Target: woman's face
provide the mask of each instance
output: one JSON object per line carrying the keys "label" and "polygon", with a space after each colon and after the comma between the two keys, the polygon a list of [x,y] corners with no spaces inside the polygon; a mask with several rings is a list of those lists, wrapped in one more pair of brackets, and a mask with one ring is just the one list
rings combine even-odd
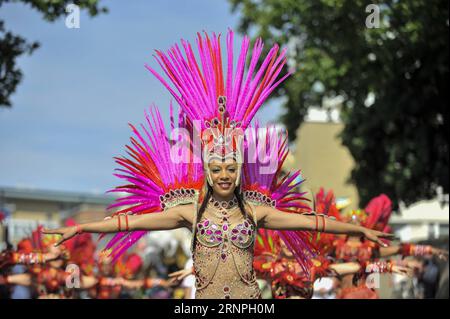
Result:
{"label": "woman's face", "polygon": [[54,268],[59,268],[63,267],[64,263],[64,260],[60,259],[56,259],[56,260],[51,261],[50,260],[49,265]]}
{"label": "woman's face", "polygon": [[233,198],[234,191],[236,187],[236,181],[238,173],[238,165],[233,159],[229,159],[223,162],[218,160],[212,160],[209,164],[209,168],[213,184],[212,186],[214,194],[219,200],[229,200]]}
{"label": "woman's face", "polygon": [[50,253],[55,256],[59,256],[60,257],[56,259],[49,262],[49,264],[51,267],[58,268],[62,267],[64,265],[63,254],[63,250],[60,246],[54,247],[56,246],[52,245],[48,248],[49,253]]}

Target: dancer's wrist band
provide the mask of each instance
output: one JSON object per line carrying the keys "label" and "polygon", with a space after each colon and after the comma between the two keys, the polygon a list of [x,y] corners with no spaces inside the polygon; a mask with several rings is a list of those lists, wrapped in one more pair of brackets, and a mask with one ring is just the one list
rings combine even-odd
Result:
{"label": "dancer's wrist band", "polygon": [[315,214],[314,217],[315,215],[315,231],[318,232],[325,232],[325,217],[322,213],[320,216],[322,219],[322,227],[320,231],[319,228],[319,215]]}
{"label": "dancer's wrist band", "polygon": [[79,225],[76,225],[76,234],[78,234],[78,235],[82,233],[83,233],[83,231],[81,225],[77,224]]}
{"label": "dancer's wrist band", "polygon": [[11,256],[11,262],[12,264],[16,264],[19,263],[20,254],[18,253],[12,253]]}
{"label": "dancer's wrist band", "polygon": [[118,216],[117,214],[118,226],[118,232],[122,232],[121,217],[123,215],[125,215],[125,231],[128,232],[129,230],[129,225],[128,214],[119,214]]}
{"label": "dancer's wrist band", "polygon": [[405,243],[401,245],[401,252],[403,256],[424,256],[432,254],[432,247],[428,245],[417,245],[406,243]]}
{"label": "dancer's wrist band", "polygon": [[391,273],[393,272],[393,268],[395,264],[393,263],[395,262],[388,262],[388,272]]}
{"label": "dancer's wrist band", "polygon": [[0,278],[3,278],[3,283],[4,285],[8,285],[9,284],[8,275],[0,275]]}
{"label": "dancer's wrist band", "polygon": [[156,286],[160,286],[162,284],[162,280],[157,278],[146,278],[144,281],[144,288],[147,289],[152,288]]}
{"label": "dancer's wrist band", "polygon": [[391,261],[376,261],[371,263],[369,262],[365,264],[367,268],[367,272],[382,273],[392,273],[393,271],[393,267],[395,266],[395,262]]}
{"label": "dancer's wrist band", "polygon": [[39,253],[12,253],[11,258],[12,264],[23,264],[27,265],[36,264],[42,264],[46,262],[45,255],[46,254],[41,253],[37,252]]}

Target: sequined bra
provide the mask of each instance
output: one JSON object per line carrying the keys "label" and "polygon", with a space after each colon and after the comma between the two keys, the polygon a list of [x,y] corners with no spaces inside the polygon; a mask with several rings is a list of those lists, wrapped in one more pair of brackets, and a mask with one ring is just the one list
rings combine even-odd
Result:
{"label": "sequined bra", "polygon": [[[258,298],[260,294],[252,264],[253,260],[253,245],[256,238],[255,225],[248,219],[243,218],[238,206],[225,210],[215,210],[214,207],[208,206],[204,216],[194,226],[197,244],[193,248],[194,268],[196,275],[196,298]],[[256,222],[252,208],[250,208],[255,224]]]}
{"label": "sequined bra", "polygon": [[197,239],[204,245],[208,247],[214,247],[220,245],[227,238],[237,247],[243,249],[247,248],[254,242],[255,236],[254,230],[252,225],[247,221],[239,224],[232,228],[230,226],[226,221],[222,225],[214,223],[208,219],[205,218],[201,223],[197,223]]}

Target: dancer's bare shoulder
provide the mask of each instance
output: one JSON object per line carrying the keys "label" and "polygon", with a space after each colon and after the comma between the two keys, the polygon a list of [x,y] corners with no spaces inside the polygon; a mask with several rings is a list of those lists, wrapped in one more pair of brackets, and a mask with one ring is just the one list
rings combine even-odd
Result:
{"label": "dancer's bare shoulder", "polygon": [[176,208],[182,218],[183,218],[184,222],[184,227],[191,228],[192,226],[195,214],[195,205],[193,204],[185,204],[181,205],[178,205]]}
{"label": "dancer's bare shoulder", "polygon": [[246,202],[245,204],[245,208],[247,212],[249,212],[256,221],[257,224],[259,224],[261,217],[261,207],[257,205],[256,205]]}

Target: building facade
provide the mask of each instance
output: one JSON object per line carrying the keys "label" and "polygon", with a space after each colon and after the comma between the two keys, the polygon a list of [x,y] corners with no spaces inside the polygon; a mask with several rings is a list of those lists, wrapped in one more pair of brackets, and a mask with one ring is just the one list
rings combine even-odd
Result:
{"label": "building facade", "polygon": [[[39,225],[50,228],[59,227],[70,217],[81,223],[96,220],[100,220],[108,215],[106,207],[114,201],[114,197],[108,195],[66,192],[58,191],[33,190],[8,187],[2,187],[0,190],[0,208],[7,217],[6,221],[9,233],[8,235],[10,243],[15,244],[24,237],[30,235],[32,231]],[[1,236],[4,246],[4,235],[2,232]]]}

